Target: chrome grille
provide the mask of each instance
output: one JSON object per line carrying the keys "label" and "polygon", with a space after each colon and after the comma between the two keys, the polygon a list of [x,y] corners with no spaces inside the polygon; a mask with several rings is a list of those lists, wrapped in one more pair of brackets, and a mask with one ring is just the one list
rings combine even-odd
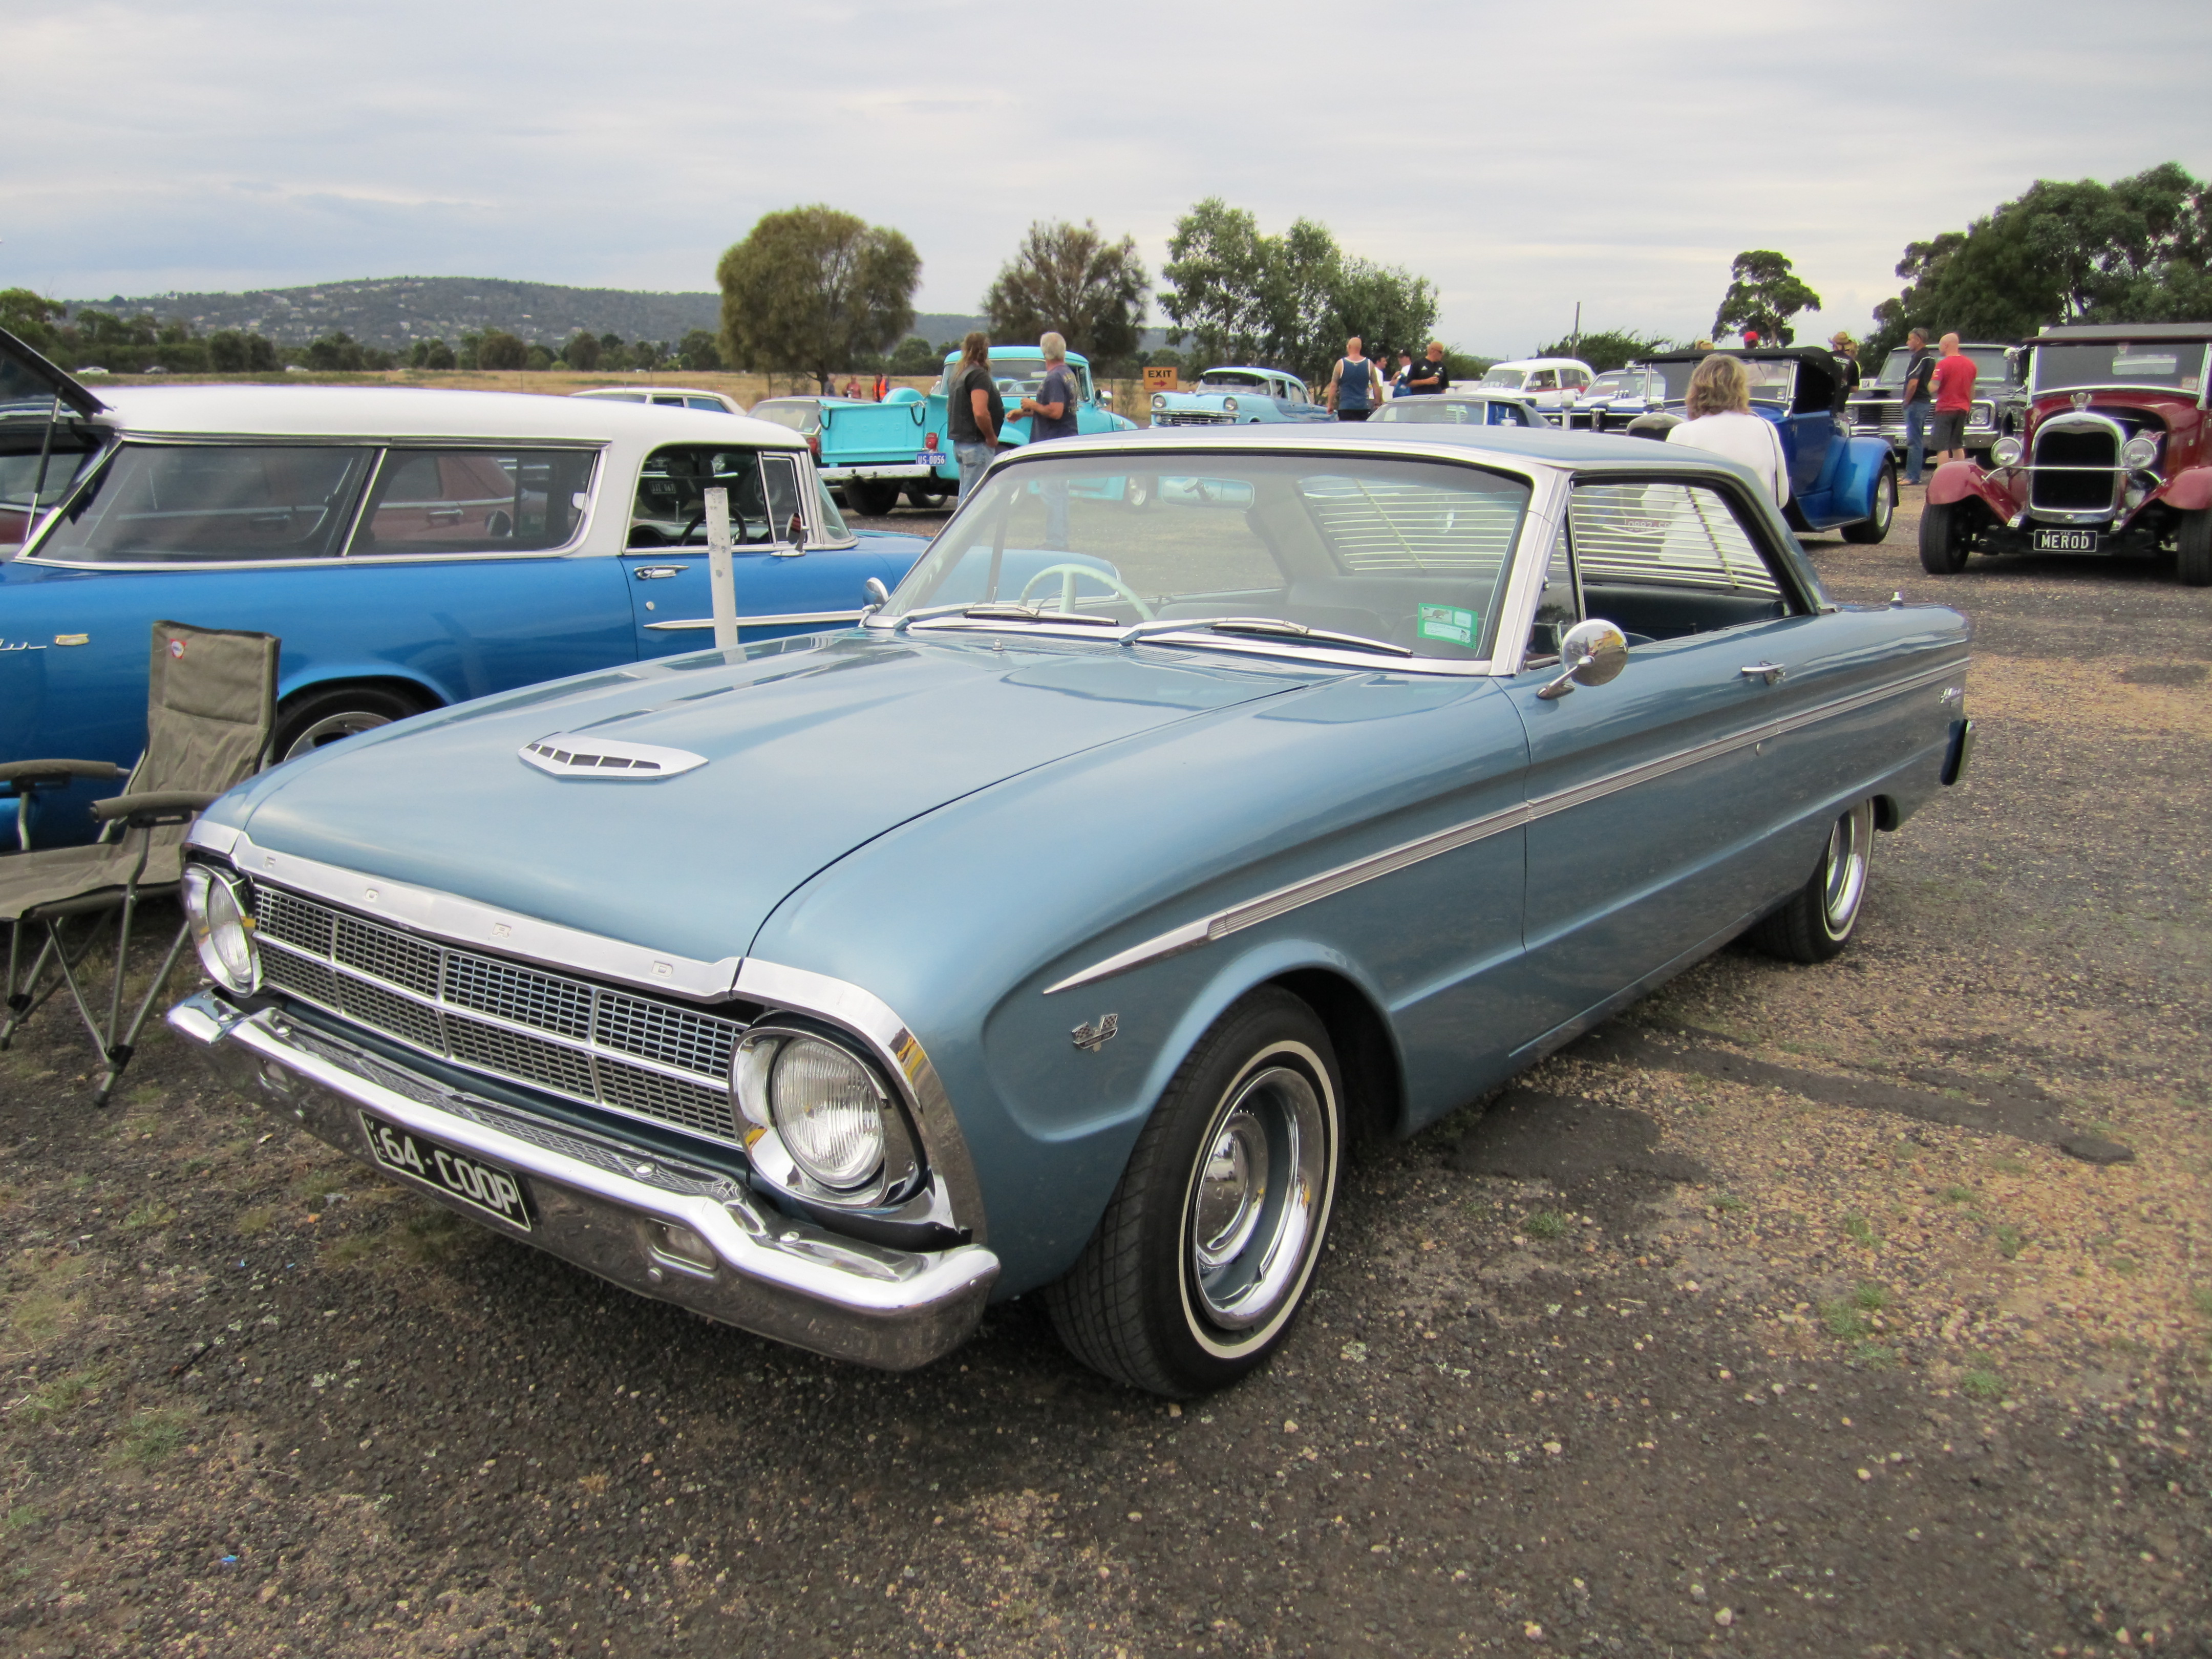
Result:
{"label": "chrome grille", "polygon": [[253,904],[266,983],[422,1051],[489,1075],[732,1145],[742,1145],[726,1086],[727,1066],[744,1023],[444,945],[269,885],[257,885]]}
{"label": "chrome grille", "polygon": [[1161,411],[1154,415],[1152,423],[1157,426],[1181,426],[1234,423],[1234,417],[1223,412],[1184,410],[1181,411]]}

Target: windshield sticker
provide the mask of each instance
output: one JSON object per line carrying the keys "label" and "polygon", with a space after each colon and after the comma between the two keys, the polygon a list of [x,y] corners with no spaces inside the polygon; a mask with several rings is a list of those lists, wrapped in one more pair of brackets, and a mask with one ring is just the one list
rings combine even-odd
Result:
{"label": "windshield sticker", "polygon": [[1479,625],[1479,616],[1473,611],[1445,605],[1423,604],[1419,606],[1418,634],[1420,638],[1473,647]]}
{"label": "windshield sticker", "polygon": [[2181,378],[2179,384],[2179,389],[2185,392],[2194,393],[2199,391],[2201,386],[2201,378],[2196,375],[2188,375]]}

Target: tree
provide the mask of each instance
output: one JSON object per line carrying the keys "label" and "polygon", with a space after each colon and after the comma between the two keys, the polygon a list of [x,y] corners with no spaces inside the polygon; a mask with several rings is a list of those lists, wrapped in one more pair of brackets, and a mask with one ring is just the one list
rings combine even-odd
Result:
{"label": "tree", "polygon": [[562,361],[550,349],[540,343],[531,343],[526,346],[522,368],[532,372],[546,372]]}
{"label": "tree", "polygon": [[569,367],[580,372],[589,373],[596,371],[600,366],[602,349],[601,341],[586,332],[579,331],[563,348],[561,356]]}
{"label": "tree", "polygon": [[1577,357],[1600,373],[1625,367],[1628,362],[1670,348],[1670,342],[1657,335],[1647,336],[1631,331],[1610,331],[1582,334],[1537,347],[1534,356]]}
{"label": "tree", "polygon": [[407,360],[410,367],[432,370],[450,370],[457,367],[455,352],[441,338],[433,337],[412,342]]}
{"label": "tree", "polygon": [[1715,336],[1729,331],[1755,329],[1761,342],[1792,343],[1795,336],[1787,320],[1800,312],[1820,308],[1820,296],[1792,274],[1792,263],[1786,256],[1772,251],[1753,250],[1739,252],[1732,264],[1730,284],[1715,316]]}
{"label": "tree", "polygon": [[65,317],[67,309],[58,302],[52,301],[31,289],[20,288],[0,289],[0,327],[5,328],[43,355],[50,355],[56,349],[56,334],[52,324]]}
{"label": "tree", "polygon": [[912,295],[920,281],[921,260],[911,242],[897,230],[868,226],[854,216],[817,204],[765,215],[745,238],[725,252],[716,270],[722,296],[721,354],[738,368],[809,371],[818,378],[836,368],[852,368],[863,355],[883,352],[903,334],[913,321]]}
{"label": "tree", "polygon": [[526,366],[530,349],[518,337],[501,330],[488,330],[481,336],[477,347],[477,365],[482,369],[495,371],[520,370]]}
{"label": "tree", "polygon": [[305,355],[306,367],[319,372],[358,372],[366,367],[362,348],[342,330],[319,337],[307,344]]}
{"label": "tree", "polygon": [[2086,321],[2120,323],[2212,318],[2212,208],[2206,184],[2170,161],[2107,185],[2087,179],[2069,183],[2042,180],[1969,226],[1909,244],[1896,270],[1906,288],[1874,310],[1877,331],[1866,344],[1869,362],[1901,342],[1912,325],[1987,339],[2024,338],[2048,325]]}
{"label": "tree", "polygon": [[674,354],[680,368],[693,372],[720,370],[725,365],[716,337],[706,331],[695,329],[688,331],[678,343]]}
{"label": "tree", "polygon": [[1261,234],[1253,215],[1212,198],[1197,204],[1177,222],[1163,276],[1175,286],[1160,296],[1162,307],[1181,332],[1192,336],[1191,362],[1276,363],[1315,379],[1324,374],[1347,337],[1358,332],[1370,346],[1425,347],[1435,319],[1437,290],[1426,279],[1344,253],[1325,226],[1300,219],[1279,238]]}
{"label": "tree", "polygon": [[890,357],[889,372],[895,375],[911,377],[934,374],[939,368],[943,358],[923,337],[909,335],[899,343]]}
{"label": "tree", "polygon": [[1031,342],[1049,330],[1062,334],[1070,349],[1081,353],[1095,363],[1124,362],[1134,354],[1143,325],[1149,278],[1132,235],[1109,244],[1090,220],[1080,228],[1066,222],[1052,224],[1032,222],[1015,258],[1003,266],[981,301],[989,330],[996,337]]}

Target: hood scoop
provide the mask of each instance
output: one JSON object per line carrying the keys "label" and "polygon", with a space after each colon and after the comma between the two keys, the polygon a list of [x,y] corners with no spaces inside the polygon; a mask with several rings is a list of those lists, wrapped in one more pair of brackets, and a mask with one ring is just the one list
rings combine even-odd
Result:
{"label": "hood scoop", "polygon": [[672,777],[708,764],[704,756],[670,747],[558,732],[526,744],[517,752],[521,761],[556,777],[602,781],[647,781]]}

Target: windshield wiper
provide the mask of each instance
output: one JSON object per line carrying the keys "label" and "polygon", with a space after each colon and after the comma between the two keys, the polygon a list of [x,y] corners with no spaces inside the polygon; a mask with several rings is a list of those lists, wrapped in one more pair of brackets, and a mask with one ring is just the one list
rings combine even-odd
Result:
{"label": "windshield wiper", "polygon": [[1290,639],[1318,644],[1375,651],[1406,658],[1416,654],[1409,648],[1359,635],[1311,628],[1289,621],[1273,618],[1225,618],[1202,624],[1210,632]]}
{"label": "windshield wiper", "polygon": [[1123,624],[1110,617],[1092,616],[1007,602],[990,602],[933,608],[927,612],[910,613],[915,615],[941,616],[955,612],[963,619],[994,622],[1070,623],[1119,629]]}

